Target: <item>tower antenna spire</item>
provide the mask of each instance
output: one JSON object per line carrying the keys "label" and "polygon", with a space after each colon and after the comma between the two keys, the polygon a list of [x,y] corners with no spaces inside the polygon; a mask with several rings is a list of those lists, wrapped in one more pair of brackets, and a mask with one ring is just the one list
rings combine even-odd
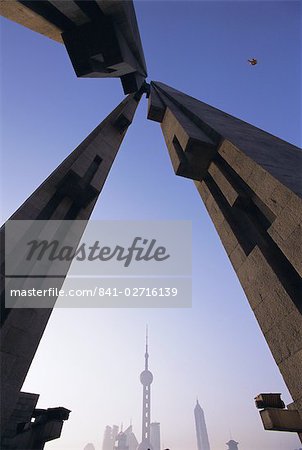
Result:
{"label": "tower antenna spire", "polygon": [[148,360],[149,356],[148,351],[148,325],[146,325],[146,343],[145,360],[145,370],[148,370]]}

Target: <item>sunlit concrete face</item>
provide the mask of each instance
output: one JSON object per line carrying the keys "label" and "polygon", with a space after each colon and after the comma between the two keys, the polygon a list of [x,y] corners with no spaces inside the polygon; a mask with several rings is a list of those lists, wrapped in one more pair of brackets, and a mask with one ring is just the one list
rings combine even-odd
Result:
{"label": "sunlit concrete face", "polygon": [[251,306],[276,362],[292,396],[295,408],[302,414],[302,323],[301,282],[302,268],[300,254],[301,249],[302,191],[301,181],[302,153],[298,148],[253,126],[197,100],[162,83],[152,82],[149,100],[148,118],[160,122],[175,173],[192,179],[207,209]]}

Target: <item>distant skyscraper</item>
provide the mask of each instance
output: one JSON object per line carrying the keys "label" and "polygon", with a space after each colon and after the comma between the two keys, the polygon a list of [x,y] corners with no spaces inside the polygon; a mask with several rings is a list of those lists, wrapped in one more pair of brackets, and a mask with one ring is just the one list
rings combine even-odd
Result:
{"label": "distant skyscraper", "polygon": [[148,366],[148,360],[149,356],[148,351],[148,333],[146,333],[146,340],[145,363],[145,367],[144,371],[140,374],[140,380],[143,386],[143,403],[142,426],[142,441],[139,446],[137,450],[149,450],[147,449],[153,450],[150,440],[150,424],[151,418],[150,420],[151,408],[151,384],[153,380],[153,374],[149,371]]}
{"label": "distant skyscraper", "polygon": [[160,450],[160,423],[156,422],[154,422],[150,424],[150,442],[153,449],[154,450]]}
{"label": "distant skyscraper", "polygon": [[88,443],[84,448],[84,450],[95,450],[95,446],[91,443]]}
{"label": "distant skyscraper", "polygon": [[132,429],[132,425],[130,425],[124,432],[124,433],[126,436],[126,443],[129,449],[130,450],[137,450],[138,444],[138,442],[134,434]]}
{"label": "distant skyscraper", "polygon": [[122,430],[116,437],[116,444],[114,448],[114,449],[119,450],[129,450],[129,446],[127,444],[127,436]]}
{"label": "distant skyscraper", "polygon": [[104,434],[102,449],[103,450],[113,450],[114,448],[115,443],[117,434],[118,434],[118,426],[114,425],[112,426],[114,427],[108,426],[106,426]]}
{"label": "distant skyscraper", "polygon": [[225,444],[228,445],[228,449],[226,450],[238,450],[238,442],[235,441],[231,439],[228,443]]}
{"label": "distant skyscraper", "polygon": [[205,420],[204,413],[198,401],[198,399],[194,410],[195,422],[196,429],[197,443],[198,450],[210,450],[210,447]]}
{"label": "distant skyscraper", "polygon": [[119,427],[117,425],[113,425],[112,428],[112,435],[113,443],[114,443],[119,432]]}

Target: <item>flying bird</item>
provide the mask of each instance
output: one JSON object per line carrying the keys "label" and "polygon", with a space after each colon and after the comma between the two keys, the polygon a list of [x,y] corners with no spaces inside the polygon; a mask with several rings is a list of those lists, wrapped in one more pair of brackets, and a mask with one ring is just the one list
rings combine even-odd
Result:
{"label": "flying bird", "polygon": [[253,64],[253,66],[257,64],[257,59],[253,58],[252,59],[248,59],[248,61],[252,66]]}

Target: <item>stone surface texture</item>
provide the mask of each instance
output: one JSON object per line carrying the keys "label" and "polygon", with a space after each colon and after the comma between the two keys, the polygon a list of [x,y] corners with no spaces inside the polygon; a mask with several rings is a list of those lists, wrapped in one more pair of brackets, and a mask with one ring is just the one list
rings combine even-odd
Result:
{"label": "stone surface texture", "polygon": [[[88,220],[105,182],[128,127],[132,120],[140,98],[140,94],[129,94],[117,107],[58,167],[37,189],[12,216],[9,220]],[[9,421],[16,405],[21,388],[53,308],[5,308],[4,289],[1,293],[2,322],[1,327],[1,424],[3,433],[9,426]],[[4,259],[4,248],[2,245],[1,262],[1,274],[4,287],[5,264]],[[1,239],[4,244],[5,225],[1,230]],[[57,287],[61,288],[63,277],[58,283]],[[79,240],[84,229],[77,238]]]}
{"label": "stone surface texture", "polygon": [[193,98],[162,83],[151,82],[148,110],[148,118],[160,122],[175,173],[193,179],[246,295],[254,314],[294,401],[294,406],[302,416],[302,313],[301,264],[302,180],[302,154],[301,149],[232,116]]}
{"label": "stone surface texture", "polygon": [[83,1],[79,2],[72,0],[21,1],[13,0],[1,0],[0,7],[0,13],[5,17],[60,43],[64,43],[77,76],[82,77],[120,77],[125,94],[137,92],[144,82],[147,75],[147,70],[134,7],[132,0],[127,1],[117,0],[113,1],[101,0]]}

